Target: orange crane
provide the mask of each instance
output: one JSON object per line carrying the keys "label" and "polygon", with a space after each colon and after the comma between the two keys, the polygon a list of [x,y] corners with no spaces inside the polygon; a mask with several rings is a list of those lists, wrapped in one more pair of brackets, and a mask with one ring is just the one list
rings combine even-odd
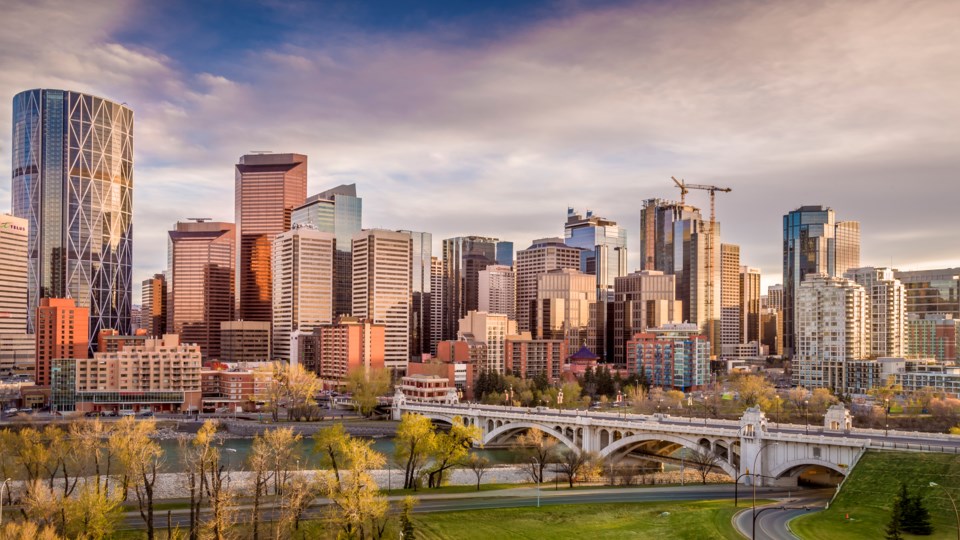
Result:
{"label": "orange crane", "polygon": [[709,321],[708,334],[712,347],[717,348],[716,333],[716,325],[714,317],[714,245],[715,213],[715,192],[731,192],[732,188],[722,188],[718,186],[686,183],[683,179],[679,180],[672,176],[671,178],[680,190],[681,194],[680,204],[685,204],[685,195],[692,189],[710,191],[710,218],[706,230],[707,243],[705,250],[707,279],[705,284],[706,306],[706,320]]}

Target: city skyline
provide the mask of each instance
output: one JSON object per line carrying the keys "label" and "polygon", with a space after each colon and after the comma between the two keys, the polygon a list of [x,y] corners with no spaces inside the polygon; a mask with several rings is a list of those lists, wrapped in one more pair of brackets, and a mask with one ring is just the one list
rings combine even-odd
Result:
{"label": "city skyline", "polygon": [[[6,53],[0,63],[0,124],[10,126],[12,96],[35,87],[88,92],[131,107],[136,117],[133,284],[165,268],[165,234],[175,222],[198,214],[233,223],[233,167],[239,157],[253,150],[303,153],[309,157],[308,196],[337,185],[354,183],[364,200],[364,226],[432,232],[436,253],[443,239],[477,234],[512,242],[519,252],[538,238],[559,236],[568,205],[611,218],[628,230],[628,272],[639,269],[639,213],[644,198],[679,198],[669,176],[734,188],[718,197],[717,218],[723,225],[721,241],[741,245],[741,263],[762,269],[764,287],[781,281],[781,216],[803,205],[821,204],[862,225],[861,264],[906,270],[960,266],[960,255],[941,250],[952,234],[942,224],[960,190],[949,174],[957,165],[956,109],[950,99],[960,91],[950,25],[960,6],[924,1],[906,10],[893,2],[759,6],[739,1],[720,8],[699,2],[672,4],[610,2],[590,9],[575,3],[538,2],[508,9],[506,4],[373,12],[371,5],[281,6],[204,7],[190,13],[186,3],[78,6],[65,2],[9,3],[11,20],[46,20],[46,42],[26,39],[27,27],[16,27],[0,38]],[[0,175],[10,178],[10,131],[0,129]],[[176,32],[150,31],[154,27],[187,14],[197,15]],[[10,210],[10,182],[0,182],[0,209]],[[692,193],[687,202],[706,210],[706,196]],[[187,33],[205,36],[199,40],[178,39]]]}

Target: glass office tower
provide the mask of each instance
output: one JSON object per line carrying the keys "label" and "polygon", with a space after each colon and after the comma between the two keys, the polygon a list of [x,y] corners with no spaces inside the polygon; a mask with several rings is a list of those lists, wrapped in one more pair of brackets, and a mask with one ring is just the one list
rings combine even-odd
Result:
{"label": "glass office tower", "polygon": [[491,265],[500,264],[512,264],[513,254],[513,242],[503,242],[496,238],[476,236],[466,236],[444,239],[442,248],[443,274],[443,289],[441,295],[444,303],[442,337],[443,341],[456,339],[459,322],[467,313],[478,309],[479,272]]}
{"label": "glass office tower", "polygon": [[34,89],[17,94],[13,100],[12,181],[12,207],[14,215],[28,220],[29,281],[28,326],[32,333],[40,297],[73,298],[80,307],[89,308],[89,343],[95,348],[96,336],[101,329],[114,329],[129,334],[132,286],[133,111],[125,106],[96,96],[64,90]]}
{"label": "glass office tower", "polygon": [[352,236],[361,231],[362,199],[357,196],[355,184],[338,186],[307,198],[304,204],[293,210],[292,225],[310,225],[321,232],[328,232],[335,235],[336,243],[334,257],[334,316],[351,315],[352,308]]}

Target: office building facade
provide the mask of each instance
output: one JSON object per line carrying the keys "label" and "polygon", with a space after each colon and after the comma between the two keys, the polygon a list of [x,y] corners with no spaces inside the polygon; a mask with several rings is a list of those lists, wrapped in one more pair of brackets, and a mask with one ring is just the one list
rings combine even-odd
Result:
{"label": "office building facade", "polygon": [[432,332],[432,305],[434,296],[433,277],[432,234],[424,232],[406,231],[398,231],[410,235],[411,239],[411,312],[409,333],[410,337],[409,353],[412,360],[420,360],[425,355],[430,355],[433,349]]}
{"label": "office building facade", "polygon": [[221,355],[220,326],[222,322],[234,320],[234,300],[236,247],[235,226],[231,223],[206,221],[201,218],[193,221],[178,222],[168,234],[167,330],[178,335],[183,342],[198,344],[205,359],[219,359]]}
{"label": "office building facade", "polygon": [[944,315],[949,315],[956,319],[960,319],[960,268],[948,268],[914,271],[894,271],[894,277],[900,280],[904,286],[906,294],[906,314],[922,317]]}
{"label": "office building facade", "polygon": [[112,328],[129,334],[133,286],[132,275],[133,126],[133,111],[125,106],[99,97],[72,91],[37,89],[19,93],[13,99],[12,180],[12,214],[28,221],[28,332],[34,328],[34,316],[42,298],[72,298],[89,313],[87,342],[93,342],[100,329]]}
{"label": "office building facade", "polygon": [[293,210],[303,205],[306,199],[307,179],[307,156],[299,154],[276,154],[264,153],[241,156],[235,168],[236,270],[235,281],[238,319],[270,322],[272,318],[272,241],[275,236],[291,229]]}
{"label": "office building facade", "polygon": [[271,331],[271,323],[256,321],[225,321],[220,323],[220,335],[221,351],[220,360],[224,362],[244,364],[266,362],[272,360]]}
{"label": "office building facade", "polygon": [[273,359],[295,363],[297,358],[296,337],[302,333],[309,333],[319,325],[332,323],[334,319],[334,269],[335,237],[332,233],[320,232],[308,225],[303,225],[278,235],[272,240],[272,274],[273,284],[272,333]]}
{"label": "office building facade", "polygon": [[588,344],[591,313],[596,307],[596,277],[572,269],[559,269],[541,275],[538,281],[536,307],[536,339],[566,339],[568,350],[575,351]]}
{"label": "office building facade", "polygon": [[412,240],[410,234],[383,230],[366,230],[353,236],[353,313],[355,317],[369,319],[374,323],[385,325],[385,366],[398,376],[403,373],[409,360],[411,301]]}
{"label": "office building facade", "polygon": [[78,307],[73,299],[41,298],[35,318],[36,324],[36,368],[34,380],[37,386],[45,387],[51,385],[51,368],[54,359],[78,359],[87,357],[89,345],[89,308]]}
{"label": "office building facade", "polygon": [[505,374],[505,342],[508,336],[517,334],[516,322],[509,319],[506,315],[472,311],[460,320],[458,328],[458,339],[469,341],[473,340],[486,345],[486,358],[477,367],[477,372],[486,370],[501,374]]}
{"label": "office building facade", "polygon": [[444,300],[443,296],[444,288],[443,286],[444,280],[442,259],[438,257],[431,257],[430,266],[431,293],[430,302],[430,352],[433,356],[437,354],[437,344],[443,340],[443,320]]}
{"label": "office building facade", "polygon": [[742,315],[740,300],[740,249],[738,245],[723,243],[721,247],[720,315],[720,345],[734,345],[742,343],[741,321]]}
{"label": "office building facade", "polygon": [[746,266],[741,266],[739,274],[739,297],[740,319],[739,323],[740,343],[761,342],[763,338],[761,318],[761,274],[759,269]]}
{"label": "office building facade", "polygon": [[614,279],[613,329],[614,339],[612,360],[615,364],[626,364],[626,344],[635,334],[644,332],[648,329],[681,322],[682,303],[675,299],[676,289],[676,277],[659,271],[651,270],[644,270]]}
{"label": "office building facade", "polygon": [[519,332],[535,332],[537,286],[540,275],[559,269],[568,269],[579,270],[581,266],[581,248],[567,246],[562,238],[545,238],[534,240],[529,248],[517,252],[515,271],[516,275],[516,294],[517,298],[516,317]]}
{"label": "office building facade", "polygon": [[155,337],[164,335],[166,331],[167,315],[167,297],[168,293],[164,274],[158,273],[142,282],[141,319],[140,328],[146,331],[147,335]]}
{"label": "office building facade", "polygon": [[787,354],[793,354],[797,346],[795,337],[797,330],[796,300],[801,286],[807,275],[820,274],[841,278],[848,269],[860,267],[860,223],[851,221],[838,222],[832,209],[822,206],[803,206],[783,216],[783,279],[784,349]]}
{"label": "office building facade", "polygon": [[479,310],[479,272],[488,266],[505,263],[506,267],[512,265],[513,245],[509,242],[503,242],[496,238],[476,236],[445,238],[442,245],[443,283],[443,327],[442,336],[444,340],[456,339],[459,319],[465,316],[467,312]]}
{"label": "office building facade", "polygon": [[28,326],[28,243],[28,220],[3,213],[0,217],[0,335],[26,334]]}
{"label": "office building facade", "polygon": [[516,320],[516,274],[511,266],[491,265],[478,273],[478,310],[483,312],[506,315],[511,320]]}

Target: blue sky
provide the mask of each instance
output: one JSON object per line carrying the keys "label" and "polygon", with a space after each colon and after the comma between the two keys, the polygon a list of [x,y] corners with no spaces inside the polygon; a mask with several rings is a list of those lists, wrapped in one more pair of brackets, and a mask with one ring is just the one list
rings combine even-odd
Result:
{"label": "blue sky", "polygon": [[[43,87],[88,91],[128,104],[135,110],[135,278],[139,280],[164,268],[167,229],[178,219],[201,215],[233,220],[233,164],[248,150],[294,151],[308,154],[310,194],[343,182],[356,182],[364,203],[364,226],[430,231],[438,239],[461,234],[497,235],[523,249],[535,238],[560,235],[568,204],[616,219],[629,230],[630,268],[637,268],[639,210],[645,198],[676,198],[670,175],[734,188],[717,200],[724,241],[741,245],[742,263],[762,268],[765,285],[779,282],[782,214],[805,203],[832,205],[841,219],[861,220],[864,265],[925,268],[960,265],[960,255],[952,221],[960,195],[960,106],[960,35],[955,30],[960,3],[941,1],[755,2],[553,1],[525,2],[251,2],[3,0],[6,25],[0,43],[0,124],[10,126],[10,98],[23,89]],[[9,128],[0,130],[0,175],[9,179]],[[9,208],[9,180],[0,182],[0,209]],[[706,206],[705,195],[694,193],[691,202]]]}

